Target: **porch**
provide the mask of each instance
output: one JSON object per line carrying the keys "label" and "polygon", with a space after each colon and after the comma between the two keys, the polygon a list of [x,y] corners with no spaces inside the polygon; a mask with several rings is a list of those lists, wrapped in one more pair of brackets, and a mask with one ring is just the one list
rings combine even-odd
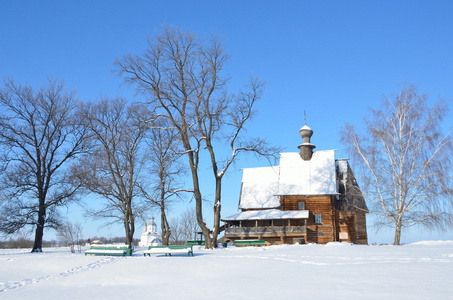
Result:
{"label": "porch", "polygon": [[242,235],[246,236],[255,235],[259,236],[272,235],[305,235],[307,231],[305,226],[264,226],[242,227],[238,227],[236,226],[230,227],[227,225],[225,229],[225,236],[234,235]]}
{"label": "porch", "polygon": [[307,221],[309,214],[308,210],[287,211],[283,211],[276,209],[244,211],[235,215],[221,219],[225,222],[225,237],[232,240],[245,239],[264,239],[267,244],[293,243],[307,240]]}

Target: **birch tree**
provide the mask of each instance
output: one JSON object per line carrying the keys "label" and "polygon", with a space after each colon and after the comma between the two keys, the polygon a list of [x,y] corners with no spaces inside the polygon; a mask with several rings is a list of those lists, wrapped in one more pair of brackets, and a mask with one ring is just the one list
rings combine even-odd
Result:
{"label": "birch tree", "polygon": [[[264,139],[243,138],[244,128],[254,114],[253,106],[261,98],[264,84],[255,78],[251,78],[244,91],[234,94],[228,92],[229,77],[223,74],[223,70],[229,58],[219,37],[214,35],[206,40],[197,37],[194,33],[173,27],[163,27],[162,32],[149,40],[146,52],[141,55],[128,54],[117,60],[115,64],[117,72],[124,77],[125,82],[135,87],[138,93],[146,97],[149,104],[161,118],[166,118],[176,130],[187,160],[192,179],[193,195],[195,202],[197,221],[205,237],[207,248],[216,247],[220,226],[222,179],[229,168],[241,152],[248,151],[267,156],[275,154],[276,149],[268,146]],[[205,157],[200,154],[203,150],[207,151],[214,183],[210,194],[213,194],[214,223],[211,230],[207,225],[202,214],[203,194],[200,183],[200,160]]]}
{"label": "birch tree", "polygon": [[420,225],[432,228],[444,228],[450,224],[452,219],[451,208],[451,188],[452,146],[451,131],[446,135],[442,133],[441,121],[447,116],[447,105],[445,101],[439,100],[430,107],[427,95],[419,93],[415,86],[406,84],[402,86],[400,90],[394,99],[384,98],[380,109],[371,109],[372,117],[365,120],[365,135],[360,135],[353,126],[347,123],[342,131],[342,141],[348,148],[354,160],[361,168],[361,181],[364,185],[365,197],[374,204],[373,211],[378,215],[377,226],[390,226],[395,229],[394,244],[399,245],[403,228]]}
{"label": "birch tree", "polygon": [[82,237],[83,231],[82,225],[78,222],[74,224],[69,221],[65,222],[65,223],[58,227],[57,232],[57,236],[60,241],[66,246],[70,247],[71,253],[75,253],[76,249],[75,248],[77,245],[77,250],[80,254],[82,250],[83,236]]}
{"label": "birch tree", "polygon": [[77,114],[77,108],[80,104],[74,91],[66,90],[64,83],[53,80],[49,80],[47,84],[37,88],[25,85],[16,84],[13,80],[7,80],[3,89],[0,90],[0,139],[1,155],[0,206],[0,231],[7,234],[12,234],[23,228],[32,226],[36,227],[32,252],[41,252],[44,231],[45,227],[56,229],[61,221],[59,217],[58,208],[67,205],[69,201],[74,200],[79,186],[71,185],[69,166],[72,160],[87,150],[85,141],[86,131],[82,125]]}

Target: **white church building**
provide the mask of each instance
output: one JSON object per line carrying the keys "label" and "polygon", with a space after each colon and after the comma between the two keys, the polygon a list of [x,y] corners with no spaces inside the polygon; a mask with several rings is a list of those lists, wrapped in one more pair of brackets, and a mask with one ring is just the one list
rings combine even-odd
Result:
{"label": "white church building", "polygon": [[150,246],[158,246],[162,245],[161,234],[157,232],[157,227],[155,222],[154,221],[154,217],[151,217],[148,225],[145,223],[144,229],[141,235],[141,239],[139,243],[139,246],[147,247]]}

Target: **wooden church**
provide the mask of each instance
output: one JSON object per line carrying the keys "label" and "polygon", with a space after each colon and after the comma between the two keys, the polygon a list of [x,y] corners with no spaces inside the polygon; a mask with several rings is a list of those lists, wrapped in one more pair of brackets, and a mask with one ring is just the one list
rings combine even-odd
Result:
{"label": "wooden church", "polygon": [[267,245],[278,244],[309,243],[318,243],[323,244],[336,241],[367,245],[366,215],[368,211],[365,201],[347,159],[335,159],[335,150],[313,151],[315,146],[309,142],[313,132],[306,124],[299,130],[303,143],[298,146],[301,152],[287,153],[280,153],[280,166],[243,169],[243,173],[239,203],[240,213],[222,219],[225,223],[225,239],[231,241],[257,239],[264,240]]}

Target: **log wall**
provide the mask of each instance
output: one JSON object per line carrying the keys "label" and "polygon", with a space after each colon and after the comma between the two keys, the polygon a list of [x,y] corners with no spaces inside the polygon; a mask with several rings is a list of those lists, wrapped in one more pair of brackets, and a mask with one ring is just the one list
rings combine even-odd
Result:
{"label": "log wall", "polygon": [[[305,207],[304,209],[309,211],[309,217],[307,221],[307,242],[312,243],[319,243],[323,244],[334,241],[336,240],[335,221],[335,215],[332,197],[328,195],[326,196],[306,196],[293,195],[289,196],[282,196],[281,203],[282,201],[282,210],[298,210],[298,202],[305,202]],[[315,214],[322,214],[322,224],[316,224],[315,222]]]}
{"label": "log wall", "polygon": [[337,240],[343,242],[348,242],[356,244],[367,244],[366,217],[366,213],[361,211],[337,211],[336,216],[337,216],[336,223],[338,229],[337,236]]}
{"label": "log wall", "polygon": [[[298,210],[299,206],[299,202],[304,202],[304,210],[309,210],[309,216],[306,222],[306,232],[303,234],[299,234],[287,232],[283,234],[263,234],[255,235],[250,232],[248,235],[238,234],[234,234],[226,236],[232,240],[239,239],[248,239],[252,238],[265,239],[267,244],[272,244],[293,243],[294,238],[304,238],[307,243],[316,243],[323,244],[335,241],[342,241],[357,244],[367,244],[366,217],[366,213],[362,211],[340,211],[335,209],[335,196],[331,195],[321,196],[309,196],[291,195],[291,196],[281,196],[281,210]],[[274,220],[273,224],[268,220],[259,220],[258,224],[254,221],[242,221],[242,227],[262,227],[273,226],[277,227],[286,226],[305,226],[305,220],[291,220],[290,224],[285,220]],[[322,224],[316,224],[315,222],[315,214],[322,214]]]}

